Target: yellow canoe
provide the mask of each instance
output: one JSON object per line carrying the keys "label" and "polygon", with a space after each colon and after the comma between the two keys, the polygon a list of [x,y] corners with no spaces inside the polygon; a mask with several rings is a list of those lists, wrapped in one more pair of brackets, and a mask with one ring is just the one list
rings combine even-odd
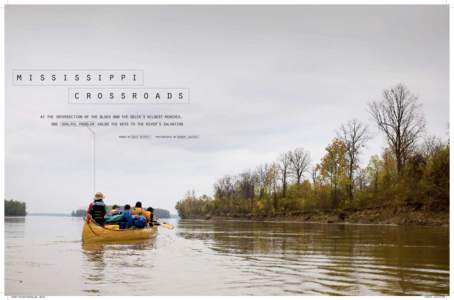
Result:
{"label": "yellow canoe", "polygon": [[130,229],[117,230],[105,228],[100,226],[91,220],[88,222],[84,222],[83,230],[82,235],[82,239],[83,243],[104,242],[126,241],[133,240],[140,240],[154,238],[157,234],[157,227],[147,227],[143,229]]}

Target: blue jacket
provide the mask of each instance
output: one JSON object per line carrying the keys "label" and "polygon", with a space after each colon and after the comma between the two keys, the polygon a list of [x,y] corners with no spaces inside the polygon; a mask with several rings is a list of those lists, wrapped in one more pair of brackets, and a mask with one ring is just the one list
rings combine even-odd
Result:
{"label": "blue jacket", "polygon": [[135,216],[134,219],[134,223],[133,223],[135,227],[140,228],[144,228],[146,226],[147,222],[145,217],[141,215],[142,216]]}
{"label": "blue jacket", "polygon": [[125,210],[121,212],[123,213],[122,214],[123,220],[122,221],[126,223],[126,227],[128,228],[132,226],[133,224],[133,218],[130,210]]}

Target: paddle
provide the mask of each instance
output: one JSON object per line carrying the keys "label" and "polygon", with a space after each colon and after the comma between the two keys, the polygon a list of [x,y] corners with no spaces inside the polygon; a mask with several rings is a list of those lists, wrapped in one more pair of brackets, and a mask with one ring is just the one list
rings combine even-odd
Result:
{"label": "paddle", "polygon": [[174,225],[167,223],[163,223],[160,225],[167,229],[171,230],[174,229]]}
{"label": "paddle", "polygon": [[158,219],[154,224],[160,226],[161,226],[165,228],[170,230],[174,229],[174,225],[164,222],[162,222],[162,221]]}

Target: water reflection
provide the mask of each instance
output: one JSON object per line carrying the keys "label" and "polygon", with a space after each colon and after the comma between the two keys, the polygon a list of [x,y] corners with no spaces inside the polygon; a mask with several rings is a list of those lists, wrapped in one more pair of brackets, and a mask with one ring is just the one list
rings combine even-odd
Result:
{"label": "water reflection", "polygon": [[175,230],[160,229],[156,240],[138,241],[119,243],[81,244],[82,220],[76,218],[30,216],[5,223],[5,290],[7,295],[23,296],[38,295],[312,295],[446,295],[449,291],[449,228],[373,226],[357,226],[326,224],[294,224],[246,222],[180,221]]}
{"label": "water reflection", "polygon": [[6,216],[4,217],[5,223],[25,223],[26,219],[26,217],[12,217]]}
{"label": "water reflection", "polygon": [[[142,270],[150,267],[150,261],[147,261],[146,257],[147,252],[152,251],[155,246],[155,238],[152,239],[135,241],[113,242],[81,244],[82,252],[85,258],[83,267],[82,278],[83,282],[89,286],[98,287],[104,283],[116,282],[132,282],[125,274],[125,270],[135,269]],[[99,294],[102,292],[99,288],[83,290],[88,293]],[[122,276],[126,280],[122,281]]]}
{"label": "water reflection", "polygon": [[449,290],[449,228],[408,227],[390,226],[364,226],[352,225],[245,222],[187,221],[183,220],[179,222],[178,235],[186,239],[203,240],[206,245],[218,255],[240,258],[248,266],[238,270],[244,274],[242,287],[255,288],[265,285],[280,285],[287,293],[344,295],[365,294],[419,295],[430,294],[447,294]]}

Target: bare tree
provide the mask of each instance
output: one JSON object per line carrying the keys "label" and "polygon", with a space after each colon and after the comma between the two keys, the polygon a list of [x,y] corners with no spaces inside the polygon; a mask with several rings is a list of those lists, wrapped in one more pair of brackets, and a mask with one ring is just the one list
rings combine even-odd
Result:
{"label": "bare tree", "polygon": [[423,117],[419,112],[418,98],[414,95],[402,83],[384,91],[382,101],[369,103],[369,110],[372,116],[375,120],[380,130],[383,131],[392,150],[396,161],[396,167],[398,174],[400,174],[410,153],[413,149],[418,139],[423,132],[425,127],[425,122]]}
{"label": "bare tree", "polygon": [[297,148],[293,151],[288,153],[289,154],[289,158],[291,165],[291,172],[294,177],[295,177],[297,184],[300,184],[304,172],[308,171],[308,168],[310,164],[310,157],[309,153],[302,148]]}
{"label": "bare tree", "polygon": [[426,159],[428,158],[438,151],[440,151],[443,147],[443,143],[441,139],[435,136],[426,136],[423,141],[421,146],[420,147],[420,151],[424,158]]}
{"label": "bare tree", "polygon": [[311,171],[311,175],[313,184],[315,186],[317,180],[318,174],[319,176],[318,172],[320,168],[318,164],[314,166]]}
{"label": "bare tree", "polygon": [[291,163],[290,159],[291,155],[291,151],[284,153],[278,158],[278,168],[280,173],[280,177],[282,185],[282,196],[285,197],[286,195],[287,186]]}
{"label": "bare tree", "polygon": [[257,187],[256,185],[257,193],[260,200],[264,197],[267,186],[267,176],[268,168],[267,164],[265,164],[257,167],[255,171],[255,176],[257,180]]}
{"label": "bare tree", "polygon": [[367,180],[367,170],[365,167],[364,169],[360,169],[357,176],[357,184],[360,191],[364,190],[366,187],[368,183]]}
{"label": "bare tree", "polygon": [[250,207],[250,211],[252,214],[254,205],[255,187],[257,180],[256,176],[249,170],[247,170],[239,175],[238,184],[238,190],[240,194],[242,199],[250,200],[249,201]]}
{"label": "bare tree", "polygon": [[368,134],[368,127],[356,119],[353,119],[346,123],[341,125],[340,129],[337,133],[338,138],[345,143],[348,159],[348,168],[347,173],[348,173],[349,182],[347,186],[350,203],[353,201],[354,186],[355,174],[354,174],[358,167],[359,156],[361,149],[365,147],[366,143],[370,138]]}
{"label": "bare tree", "polygon": [[266,176],[265,177],[265,182],[266,190],[268,191],[268,195],[270,202],[272,199],[274,209],[276,210],[278,205],[277,200],[278,200],[277,195],[277,184],[279,173],[279,169],[277,163],[274,162],[270,164],[265,164],[264,167]]}
{"label": "bare tree", "polygon": [[228,202],[228,207],[224,208],[228,210],[232,205],[233,196],[235,192],[234,181],[236,180],[231,176],[225,176],[221,178],[214,184],[214,190],[215,198],[217,199],[226,201],[227,204]]}

